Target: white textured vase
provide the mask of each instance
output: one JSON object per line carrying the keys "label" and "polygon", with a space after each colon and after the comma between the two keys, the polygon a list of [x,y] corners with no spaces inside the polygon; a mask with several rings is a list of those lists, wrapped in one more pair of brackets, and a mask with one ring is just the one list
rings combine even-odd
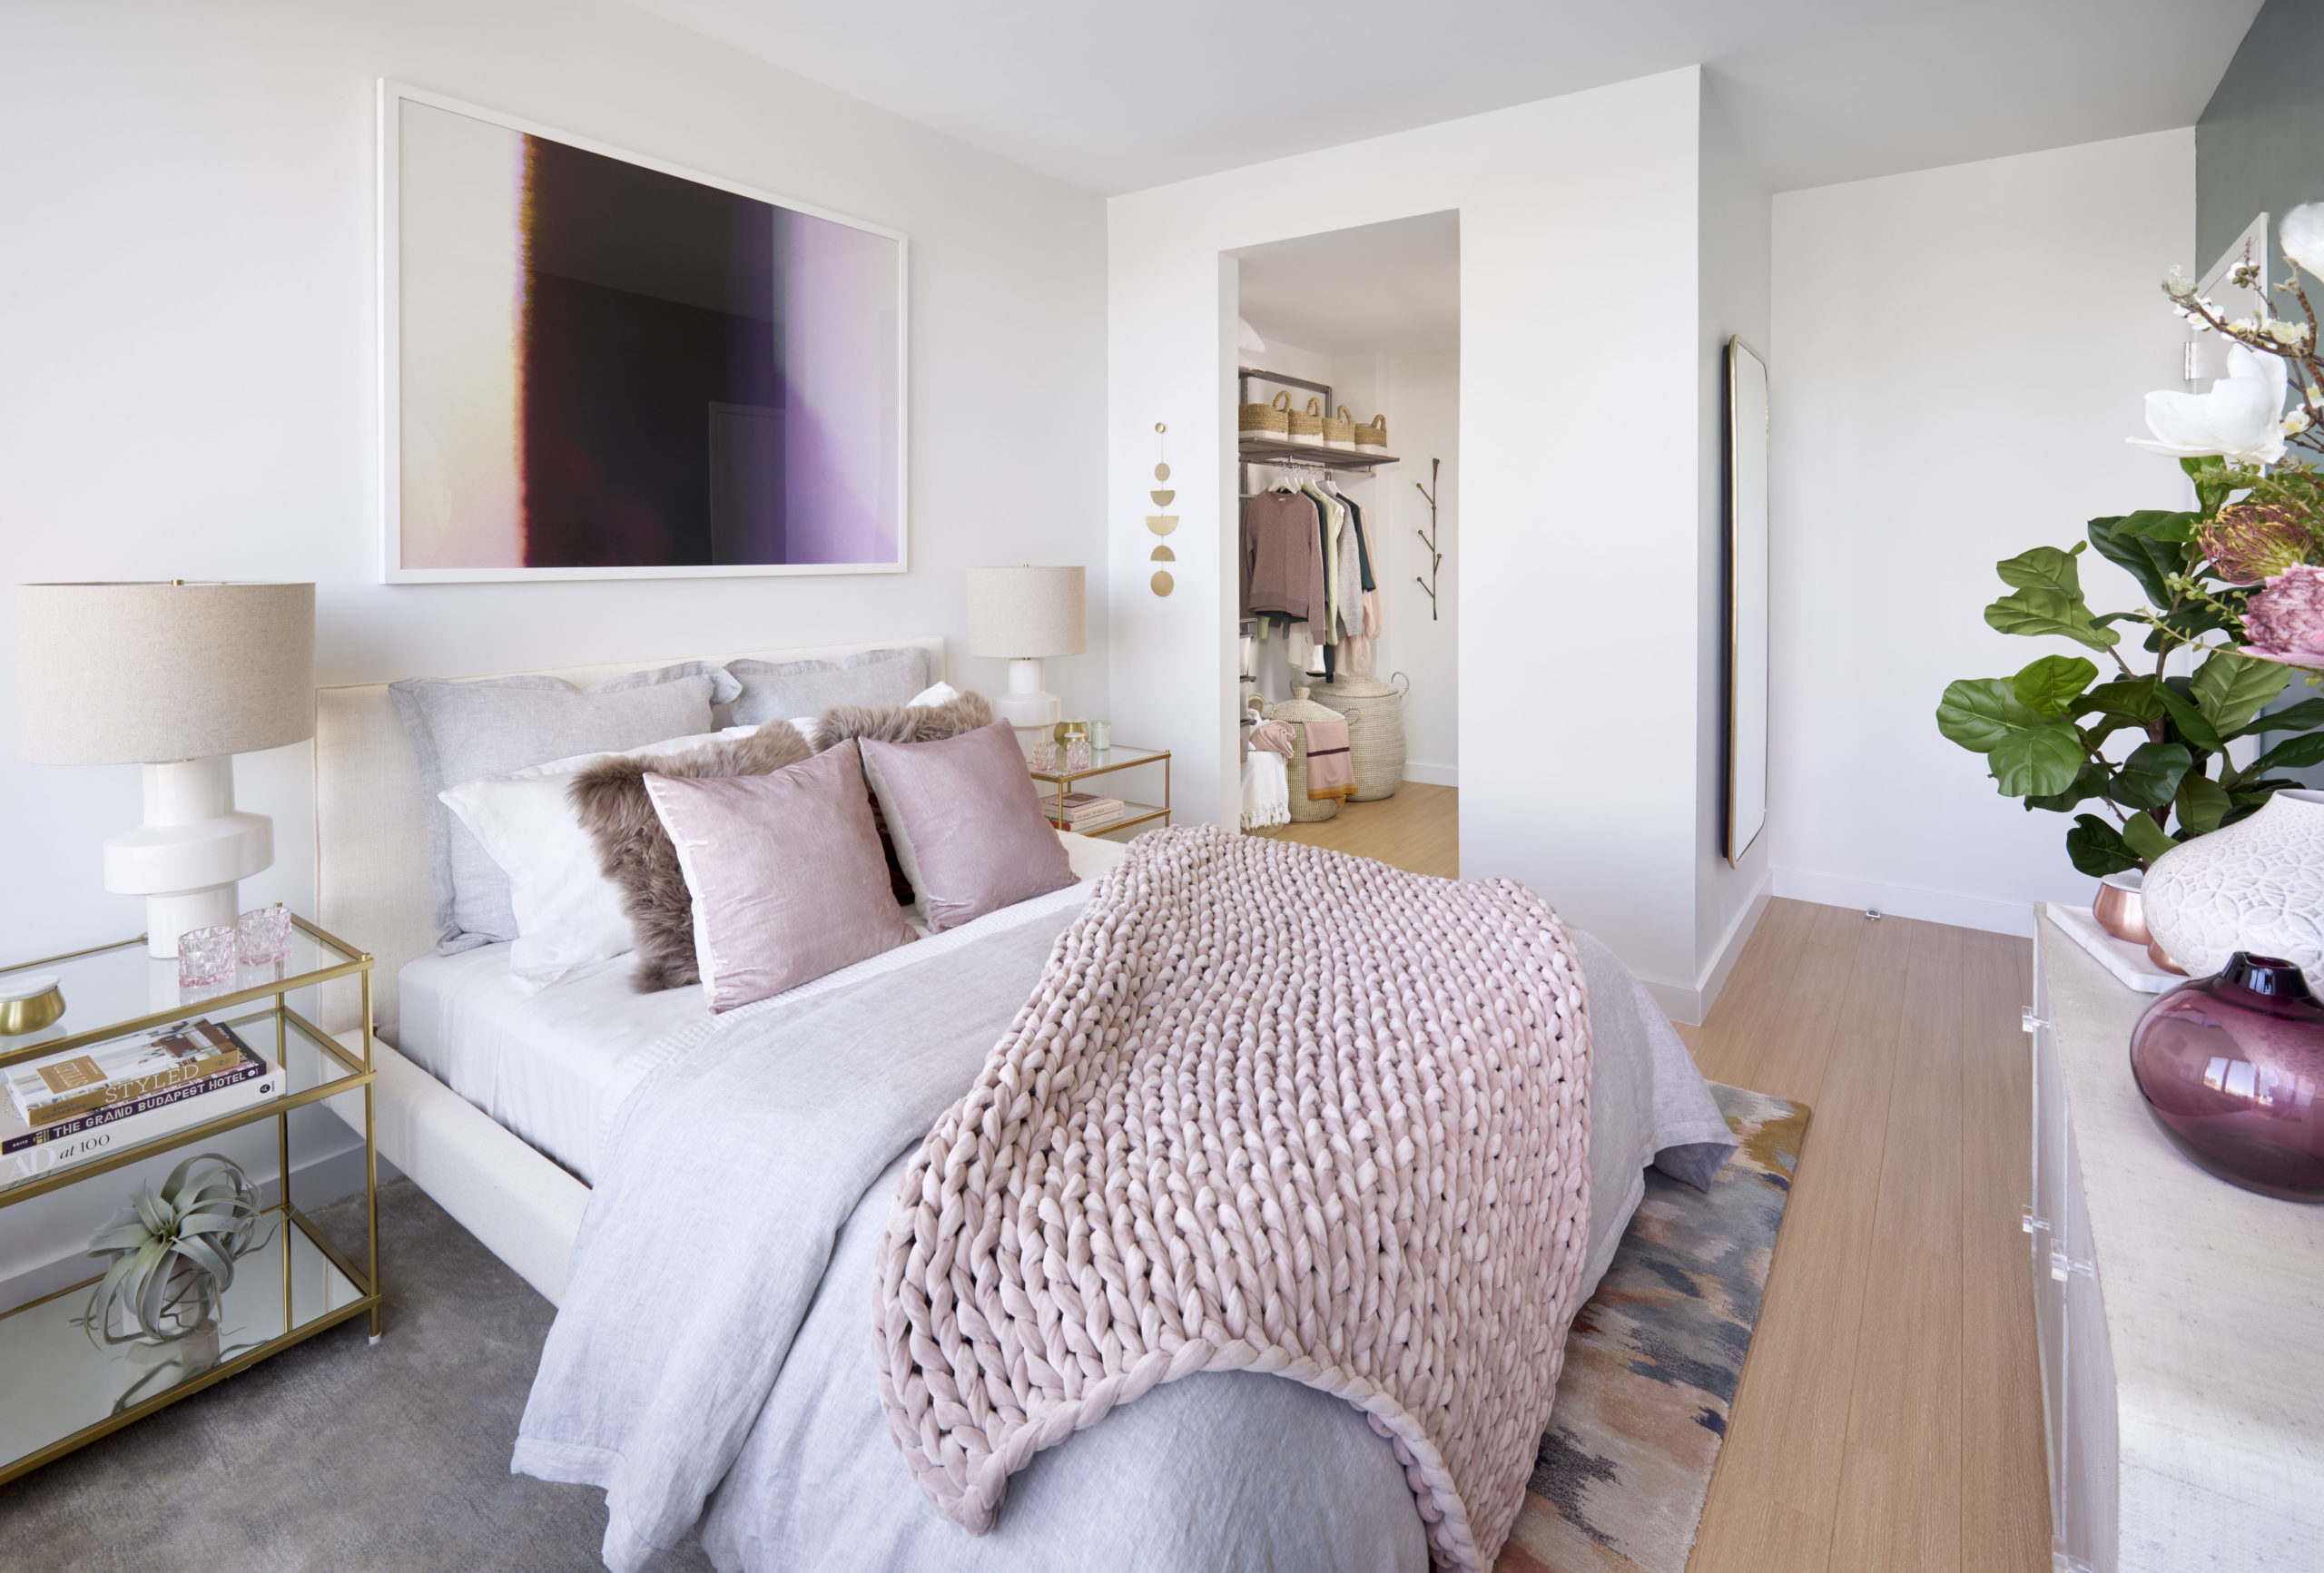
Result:
{"label": "white textured vase", "polygon": [[2324,989],[2324,791],[2281,790],[2252,817],[2186,843],[2159,858],[2145,873],[2142,898],[2147,926],[2162,949],[2191,975],[2200,978],[2218,972],[2236,950],[2288,960],[2301,968],[2312,988]]}

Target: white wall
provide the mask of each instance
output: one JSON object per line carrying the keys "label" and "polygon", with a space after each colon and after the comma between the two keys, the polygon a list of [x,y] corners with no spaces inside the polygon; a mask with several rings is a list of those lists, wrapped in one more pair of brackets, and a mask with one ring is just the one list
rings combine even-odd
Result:
{"label": "white wall", "polygon": [[[2145,390],[2178,386],[2181,333],[2156,285],[2166,266],[2194,262],[2194,143],[2191,131],[2176,131],[1779,195],[1775,210],[1771,398],[1775,596],[1773,852],[1777,893],[2006,932],[2030,933],[2032,902],[2088,900],[2093,883],[2073,870],[2062,843],[2071,821],[1997,795],[1982,760],[1939,737],[1932,715],[1948,681],[2009,673],[2064,643],[2007,637],[1985,627],[1981,611],[2002,589],[1992,565],[2041,543],[2071,547],[2091,516],[2184,505],[2192,495],[2171,460],[2134,448]],[[2099,612],[2139,603],[2129,576],[2084,552],[2081,577]]]}
{"label": "white wall", "polygon": [[1727,349],[1729,339],[1739,335],[1763,355],[1773,353],[1769,335],[1771,196],[1766,183],[1750,164],[1722,106],[1706,81],[1701,109],[1699,258],[1697,626],[1704,634],[1697,649],[1695,768],[1697,787],[1695,980],[1706,1011],[1722,987],[1770,892],[1768,838],[1764,832],[1736,866],[1726,857],[1727,675],[1727,492],[1728,442]]}
{"label": "white wall", "polygon": [[[224,1],[200,5],[94,3],[12,7],[0,64],[0,530],[8,580],[170,576],[309,578],[318,582],[318,682],[330,683],[940,632],[952,640],[954,678],[997,687],[1000,664],[966,657],[962,569],[984,562],[1080,562],[1092,567],[1091,654],[1046,668],[1068,713],[1102,713],[1108,656],[1103,583],[1104,216],[1099,202],[624,5],[596,0]],[[372,84],[384,74],[898,229],[911,236],[911,571],[908,575],[389,588],[376,584]],[[48,954],[137,931],[143,905],[102,892],[99,842],[141,815],[135,769],[25,767],[0,753],[11,900],[0,908],[0,959]],[[277,865],[244,887],[247,900],[311,899],[311,821],[306,746],[240,761],[241,803],[276,817]],[[13,733],[13,594],[0,594],[0,733]]]}
{"label": "white wall", "polygon": [[[1382,586],[1386,625],[1374,666],[1384,680],[1399,669],[1412,680],[1404,712],[1407,745],[1406,780],[1458,786],[1460,767],[1459,644],[1460,351],[1456,349],[1383,356],[1379,359],[1380,409],[1388,417],[1389,447],[1403,463],[1382,473],[1376,490],[1384,516],[1374,530],[1375,579]],[[1429,506],[1414,485],[1429,484],[1431,457],[1443,459],[1435,487],[1441,503],[1438,538],[1444,557],[1438,574],[1438,616],[1432,621],[1429,597],[1416,580],[1429,576],[1428,551],[1416,534],[1429,527]]]}
{"label": "white wall", "polygon": [[[1697,290],[1699,71],[1689,69],[1119,197],[1108,203],[1114,721],[1175,749],[1187,817],[1218,818],[1235,800],[1232,392],[1236,330],[1235,249],[1452,208],[1461,211],[1462,341],[1459,444],[1465,498],[1459,641],[1462,872],[1519,878],[1602,938],[1681,1013],[1698,1007],[1695,933],[1699,784],[1691,729],[1672,739],[1668,706],[1697,690],[1699,630],[1640,606],[1657,585],[1681,585],[1690,614],[1699,567],[1699,480],[1693,441],[1669,442],[1668,411],[1697,375],[1699,345],[1694,312],[1586,309],[1618,288],[1622,302],[1694,301]],[[1161,600],[1147,591],[1144,527],[1155,420],[1170,424],[1180,546],[1176,594]],[[1609,541],[1620,543],[1620,588],[1608,576]]]}

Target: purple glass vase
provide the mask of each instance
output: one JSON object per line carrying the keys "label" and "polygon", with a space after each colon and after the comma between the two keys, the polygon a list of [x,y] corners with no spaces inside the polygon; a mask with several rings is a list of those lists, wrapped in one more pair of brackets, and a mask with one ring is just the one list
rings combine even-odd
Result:
{"label": "purple glass vase", "polygon": [[2299,968],[2289,962],[2238,951],[2220,974],[2179,987],[2155,1002],[2140,1019],[2130,1044],[2132,1073],[2152,1115],[2174,1144],[2201,1167],[2239,1186],[2290,1201],[2324,1201],[2324,1006],[2314,998]]}

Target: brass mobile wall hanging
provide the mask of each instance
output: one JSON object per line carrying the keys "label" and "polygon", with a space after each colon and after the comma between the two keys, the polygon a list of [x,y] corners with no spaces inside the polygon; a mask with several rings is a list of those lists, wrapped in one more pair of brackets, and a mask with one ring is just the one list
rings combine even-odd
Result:
{"label": "brass mobile wall hanging", "polygon": [[[1164,453],[1166,425],[1157,421],[1154,427],[1157,436],[1157,461],[1154,468],[1154,477],[1157,482],[1167,482],[1171,472]],[[1177,516],[1167,513],[1157,513],[1146,517],[1147,526],[1157,537],[1167,536],[1177,527]],[[1174,587],[1173,576],[1167,568],[1157,568],[1150,580],[1151,588],[1157,596],[1167,597]],[[1175,498],[1175,490],[1157,488],[1150,491],[1149,495],[1157,508],[1167,508]],[[1175,561],[1175,552],[1166,544],[1157,544],[1150,555],[1150,560],[1160,564]]]}

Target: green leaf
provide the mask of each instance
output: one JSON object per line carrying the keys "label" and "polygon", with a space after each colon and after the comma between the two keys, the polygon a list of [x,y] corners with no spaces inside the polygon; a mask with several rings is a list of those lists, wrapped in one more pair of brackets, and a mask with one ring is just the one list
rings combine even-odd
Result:
{"label": "green leaf", "polygon": [[2088,529],[2089,540],[2102,555],[2123,567],[2136,579],[2148,603],[2159,610],[2168,610],[2173,600],[2164,582],[2171,574],[2184,573],[2186,552],[2179,544],[2151,539],[2126,529],[2128,518],[2102,518],[2091,520]]}
{"label": "green leaf", "polygon": [[2181,736],[2194,746],[2214,752],[2222,751],[2225,745],[2194,703],[2181,692],[2178,685],[2186,680],[2168,680],[2156,685],[2154,692]]}
{"label": "green leaf", "polygon": [[2085,874],[2097,878],[2141,867],[2141,860],[2125,843],[2121,834],[2102,819],[2091,813],[2076,816],[2075,828],[2066,833],[2066,848],[2075,869]]}
{"label": "green leaf", "polygon": [[2075,558],[2083,548],[2079,542],[2069,551],[2049,546],[2039,546],[1996,565],[1996,572],[2004,583],[2014,588],[2048,588],[2079,600],[2083,597]]}
{"label": "green leaf", "polygon": [[2192,512],[2156,510],[2137,510],[2114,521],[2114,534],[2132,536],[2150,540],[2183,543],[2193,540],[2202,516]]}
{"label": "green leaf", "polygon": [[2212,654],[2191,675],[2189,693],[2221,737],[2230,736],[2243,730],[2291,682],[2292,673],[2282,665],[2221,650]]}
{"label": "green leaf", "polygon": [[2031,731],[2014,732],[1990,752],[1989,762],[2002,794],[2017,797],[2059,794],[2070,789],[2085,758],[2078,732],[2070,724],[2053,721]]}
{"label": "green leaf", "polygon": [[2245,484],[2231,477],[2223,459],[2217,455],[2198,458],[2181,458],[2181,467],[2194,485],[2203,517],[2208,518],[2216,514],[2232,493]]}
{"label": "green leaf", "polygon": [[2071,595],[2054,589],[2036,586],[2021,589],[1991,604],[1984,612],[1985,622],[2001,633],[2034,637],[2063,636],[2095,649],[2110,649],[2119,643],[2121,636],[2111,628],[2096,624],[2078,594]]}
{"label": "green leaf", "polygon": [[2231,806],[2228,792],[2219,782],[2201,774],[2190,773],[2181,780],[2177,796],[2177,808],[2181,824],[2200,833],[2207,833],[2219,828],[2221,820]]}
{"label": "green leaf", "polygon": [[2063,715],[2098,674],[2098,667],[2087,659],[2053,654],[2041,657],[2020,671],[2012,681],[2016,697],[2027,708],[2045,715]]}
{"label": "green leaf", "polygon": [[2296,732],[2324,725],[2324,697],[2305,700],[2276,712],[2261,713],[2247,730],[2262,732]]}
{"label": "green leaf", "polygon": [[2304,769],[2324,762],[2324,732],[2294,736],[2263,752],[2236,774],[2234,784],[2240,788],[2246,781],[2255,781],[2270,769],[2285,770]]}
{"label": "green leaf", "polygon": [[2192,754],[2183,744],[2147,742],[2135,749],[2115,772],[2112,800],[2126,808],[2153,809],[2171,801],[2192,762]]}
{"label": "green leaf", "polygon": [[2155,693],[2156,681],[2151,677],[2112,681],[2087,691],[2077,709],[2085,712],[2094,709],[2105,713],[2125,717],[2142,725],[2153,723],[2164,714],[2162,704]]}
{"label": "green leaf", "polygon": [[2128,848],[2144,862],[2150,863],[2178,845],[2145,813],[2132,814],[2122,831],[2122,839]]}
{"label": "green leaf", "polygon": [[2043,724],[2045,719],[2018,701],[2012,679],[1959,680],[1947,686],[1935,714],[1941,735],[1974,752],[1988,752],[2010,736]]}
{"label": "green leaf", "polygon": [[2028,811],[2036,809],[2057,812],[2068,812],[2083,801],[2109,795],[2112,772],[2103,764],[2091,762],[2083,764],[2068,788],[2061,793],[2032,796],[2025,800]]}

